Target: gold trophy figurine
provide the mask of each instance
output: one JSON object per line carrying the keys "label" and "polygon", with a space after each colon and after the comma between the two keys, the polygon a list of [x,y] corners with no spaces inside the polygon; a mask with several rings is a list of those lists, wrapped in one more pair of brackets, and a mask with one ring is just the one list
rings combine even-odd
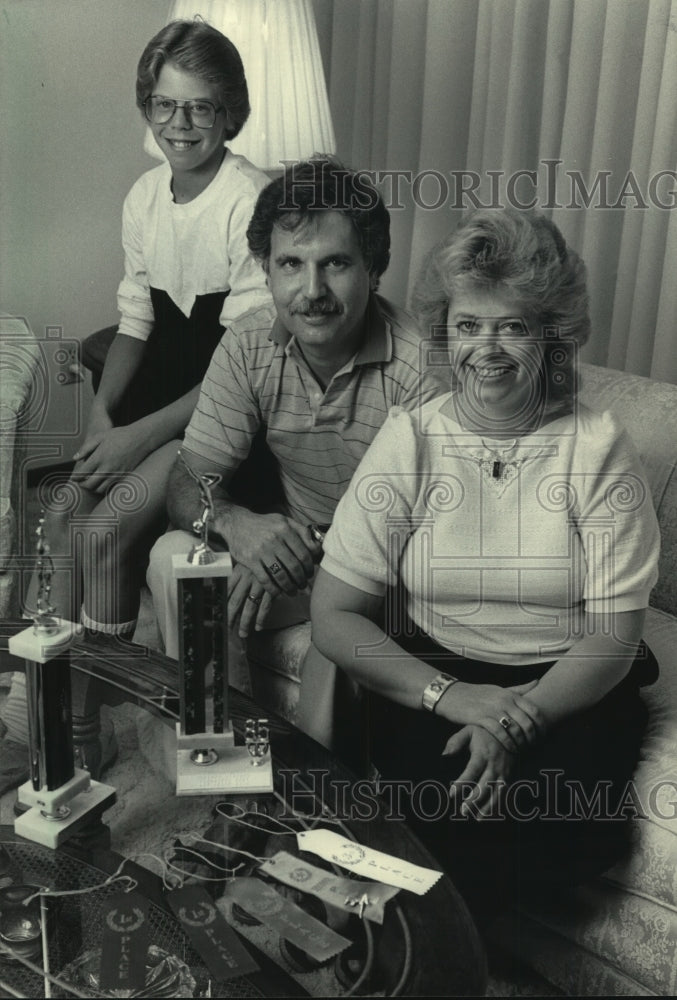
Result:
{"label": "gold trophy figurine", "polygon": [[36,635],[41,634],[47,636],[56,635],[61,625],[55,615],[56,609],[51,600],[51,583],[53,572],[53,563],[50,553],[50,544],[46,537],[44,529],[44,509],[39,519],[38,527],[35,532],[37,537],[36,550],[36,571],[38,582],[38,591],[36,599],[36,608],[32,615],[34,622],[34,631]]}
{"label": "gold trophy figurine", "polygon": [[213,499],[211,490],[221,482],[222,476],[215,474],[197,475],[186,461],[180,450],[178,456],[188,473],[198,486],[203,507],[202,515],[192,523],[192,527],[195,534],[199,536],[200,540],[190,551],[187,558],[188,563],[192,565],[208,565],[214,562],[216,557],[209,545],[209,522],[213,520],[214,514]]}

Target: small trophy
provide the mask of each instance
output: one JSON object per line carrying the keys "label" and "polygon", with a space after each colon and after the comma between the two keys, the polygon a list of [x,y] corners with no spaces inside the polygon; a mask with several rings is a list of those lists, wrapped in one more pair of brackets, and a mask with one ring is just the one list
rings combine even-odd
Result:
{"label": "small trophy", "polygon": [[9,639],[9,653],[25,660],[29,739],[30,779],[18,789],[18,802],[30,808],[15,820],[15,830],[20,836],[54,849],[90,819],[93,812],[101,813],[115,802],[115,789],[91,780],[89,772],[74,767],[72,728],[70,659],[69,650],[78,626],[58,617],[51,601],[53,566],[42,513],[37,530],[36,565],[38,588],[33,625]]}
{"label": "small trophy", "polygon": [[260,766],[263,760],[268,753],[270,742],[268,724],[268,719],[247,719],[245,726],[245,746],[251,758],[251,762],[253,766]]}
{"label": "small trophy", "polygon": [[[180,720],[177,724],[177,795],[269,792],[273,789],[272,769],[267,741],[265,753],[250,756],[248,747],[235,747],[233,729],[229,717],[228,662],[227,579],[233,569],[229,553],[215,552],[209,547],[209,527],[214,515],[212,489],[220,483],[221,476],[195,474],[179,451],[180,459],[198,488],[202,506],[202,515],[193,522],[193,529],[199,540],[187,555],[173,555],[173,574],[177,581],[179,618]],[[262,766],[253,771],[251,764],[255,761]]]}

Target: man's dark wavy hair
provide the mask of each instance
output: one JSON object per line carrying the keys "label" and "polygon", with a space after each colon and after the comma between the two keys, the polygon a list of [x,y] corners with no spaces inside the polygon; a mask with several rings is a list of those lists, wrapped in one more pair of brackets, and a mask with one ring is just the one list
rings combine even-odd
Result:
{"label": "man's dark wavy hair", "polygon": [[375,283],[387,268],[390,257],[390,217],[382,198],[365,174],[349,170],[334,158],[317,156],[309,160],[288,164],[282,176],[274,180],[260,192],[247,232],[247,238],[250,252],[267,270],[271,251],[271,238],[274,225],[290,231],[296,230],[317,212],[338,211],[349,219],[356,233],[365,264]]}

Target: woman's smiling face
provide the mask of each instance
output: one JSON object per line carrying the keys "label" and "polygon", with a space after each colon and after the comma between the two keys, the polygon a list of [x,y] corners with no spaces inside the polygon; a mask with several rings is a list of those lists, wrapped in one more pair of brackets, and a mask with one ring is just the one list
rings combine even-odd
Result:
{"label": "woman's smiling face", "polygon": [[501,287],[487,288],[463,282],[454,295],[447,312],[448,352],[461,397],[460,403],[465,416],[491,433],[485,422],[490,421],[491,429],[508,431],[531,421],[528,416],[541,408],[543,351],[540,335],[540,325],[509,290]]}

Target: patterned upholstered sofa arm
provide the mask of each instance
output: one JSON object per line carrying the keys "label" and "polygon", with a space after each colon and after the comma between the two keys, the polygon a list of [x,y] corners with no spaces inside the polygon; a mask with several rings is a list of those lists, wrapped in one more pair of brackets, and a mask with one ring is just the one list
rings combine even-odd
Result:
{"label": "patterned upholstered sofa arm", "polygon": [[20,318],[0,314],[0,618],[15,617],[19,612],[18,572],[13,558],[17,550],[17,513],[20,509],[23,494],[21,472],[26,452],[26,429],[36,388],[36,375],[39,359],[39,352],[36,340],[26,321]]}

